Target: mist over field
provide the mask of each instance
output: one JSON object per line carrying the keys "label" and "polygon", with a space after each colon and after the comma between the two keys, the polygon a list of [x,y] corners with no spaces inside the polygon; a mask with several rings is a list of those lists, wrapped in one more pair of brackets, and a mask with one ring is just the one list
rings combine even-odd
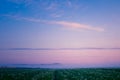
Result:
{"label": "mist over field", "polygon": [[98,68],[96,67],[101,68],[116,68],[120,67],[120,58],[119,49],[117,50],[108,50],[102,49],[104,50],[92,49],[85,49],[81,50],[2,50],[1,52],[0,60],[1,66],[12,67],[24,67],[41,68]]}

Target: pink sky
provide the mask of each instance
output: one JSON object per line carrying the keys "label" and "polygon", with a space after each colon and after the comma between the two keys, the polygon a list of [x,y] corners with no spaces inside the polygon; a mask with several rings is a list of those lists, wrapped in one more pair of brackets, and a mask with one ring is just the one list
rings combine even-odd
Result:
{"label": "pink sky", "polygon": [[11,51],[1,51],[2,54],[0,54],[0,63],[15,64],[38,64],[57,63],[68,64],[72,64],[89,65],[97,65],[114,64],[119,64],[120,62],[120,50],[50,50],[36,51],[32,50],[34,51],[29,50],[23,51],[15,51],[9,50]]}

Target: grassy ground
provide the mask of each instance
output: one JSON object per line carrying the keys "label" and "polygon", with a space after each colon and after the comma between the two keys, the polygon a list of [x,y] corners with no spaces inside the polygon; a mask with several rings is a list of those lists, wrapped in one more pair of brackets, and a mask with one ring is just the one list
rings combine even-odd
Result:
{"label": "grassy ground", "polygon": [[27,68],[0,68],[0,80],[120,80],[120,68],[116,69],[111,69],[95,68],[89,68],[73,69],[41,69],[35,68],[37,69]]}

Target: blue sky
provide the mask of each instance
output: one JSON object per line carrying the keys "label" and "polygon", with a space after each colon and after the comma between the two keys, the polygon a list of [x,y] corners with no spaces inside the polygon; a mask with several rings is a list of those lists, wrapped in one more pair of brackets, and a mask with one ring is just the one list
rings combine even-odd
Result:
{"label": "blue sky", "polygon": [[[62,57],[66,51],[61,52],[57,51],[55,55],[53,51],[53,54],[46,52],[44,52],[49,54],[42,55],[44,54],[39,54],[40,58],[40,62],[46,63],[55,62],[66,63],[75,62],[79,63],[79,60],[83,60],[83,62],[88,63],[93,64],[96,59],[98,59],[93,55],[99,56],[99,60],[98,63],[104,63],[104,59],[109,63],[118,63],[120,62],[119,57],[119,50],[110,52],[111,48],[112,49],[120,48],[120,35],[119,37],[120,31],[120,0],[0,0],[0,49],[10,49],[8,50],[0,50],[0,56],[1,54],[0,63],[11,63],[15,61],[14,63],[24,63],[22,62],[31,63],[39,63],[39,57],[36,55],[31,53],[42,53],[41,51],[30,52],[29,50],[34,49],[52,49],[69,48],[69,50],[73,48],[75,49],[78,48],[90,49],[91,48],[96,50],[94,51],[90,51],[91,54],[88,54],[89,51],[86,50],[85,52],[79,51],[81,52],[75,52],[75,53],[76,55],[72,54],[74,51],[70,51],[71,55],[67,55],[62,58],[58,57],[59,55]],[[86,54],[90,56],[85,57],[84,55],[82,59],[78,59],[82,55],[80,54],[79,55],[79,57],[75,58],[78,54],[79,53],[86,53]],[[30,62],[29,60],[32,58],[33,55],[37,59]],[[107,49],[107,51],[100,51],[99,53],[99,48]],[[51,61],[47,60],[48,56],[50,56]],[[101,52],[105,54],[106,55],[98,54]],[[108,54],[109,52],[111,56],[107,56]],[[114,56],[113,52],[114,53],[118,54]],[[29,56],[26,52],[30,53]],[[25,49],[29,51],[24,51],[24,49]],[[11,49],[14,51],[9,51]],[[114,57],[112,60],[112,56]],[[56,57],[57,55],[58,59]],[[68,60],[65,59],[68,58]],[[21,49],[20,51],[18,50]],[[17,53],[19,54],[14,54]]]}
{"label": "blue sky", "polygon": [[119,32],[119,26],[120,8],[119,10],[120,4],[119,6],[120,1],[118,0],[66,0],[1,0],[0,3],[0,25],[1,23],[0,29],[0,33],[1,41],[0,39],[1,48],[29,48],[27,47],[34,48],[69,48],[90,47],[120,47],[119,44],[120,46],[119,39],[120,41]]}

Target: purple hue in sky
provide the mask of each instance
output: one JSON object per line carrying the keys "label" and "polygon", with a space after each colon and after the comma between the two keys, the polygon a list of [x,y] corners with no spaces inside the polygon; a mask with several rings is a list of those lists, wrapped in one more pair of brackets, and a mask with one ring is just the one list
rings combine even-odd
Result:
{"label": "purple hue in sky", "polygon": [[2,52],[1,50],[0,62],[2,64],[48,64],[59,63],[63,65],[68,65],[72,64],[75,65],[79,65],[81,67],[91,67],[93,66],[98,67],[102,66],[101,67],[109,66],[108,67],[114,66],[115,67],[120,67],[120,50],[16,50],[18,51],[14,50],[3,50]]}
{"label": "purple hue in sky", "polygon": [[[119,65],[120,61],[119,56],[120,58],[120,50],[117,48],[120,48],[120,35],[119,37],[120,31],[120,4],[120,0],[0,0],[0,64],[29,64],[50,63],[54,63],[73,64],[88,65],[86,64],[95,65],[103,65],[107,64],[111,65],[115,64]],[[54,49],[52,50],[32,50],[31,49],[37,49],[37,48],[46,49]],[[56,50],[56,49],[60,49],[62,48],[69,48],[69,50]],[[84,50],[70,50],[71,49],[76,49],[78,48],[84,48]],[[11,50],[12,48],[21,49],[19,50]],[[30,50],[23,50],[25,48],[29,48]],[[104,50],[101,50],[97,48],[104,48]],[[93,48],[91,49],[88,48]],[[105,48],[110,48],[108,49]],[[11,49],[9,50],[6,49]]]}

